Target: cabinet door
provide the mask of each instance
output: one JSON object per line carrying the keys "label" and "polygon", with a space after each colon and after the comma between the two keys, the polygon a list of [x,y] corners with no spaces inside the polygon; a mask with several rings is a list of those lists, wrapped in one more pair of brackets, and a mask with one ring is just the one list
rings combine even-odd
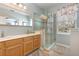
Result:
{"label": "cabinet door", "polygon": [[24,42],[24,55],[28,54],[28,53],[32,52],[33,48],[33,40],[28,40],[30,41]]}
{"label": "cabinet door", "polygon": [[40,48],[40,40],[38,39],[34,39],[34,49]]}
{"label": "cabinet door", "polygon": [[36,35],[34,38],[34,49],[40,48],[40,35]]}
{"label": "cabinet door", "polygon": [[0,56],[5,56],[5,51],[4,42],[0,42]]}
{"label": "cabinet door", "polygon": [[5,56],[5,49],[0,49],[0,56]]}
{"label": "cabinet door", "polygon": [[6,48],[6,56],[22,56],[23,54],[23,48],[22,44],[20,44]]}

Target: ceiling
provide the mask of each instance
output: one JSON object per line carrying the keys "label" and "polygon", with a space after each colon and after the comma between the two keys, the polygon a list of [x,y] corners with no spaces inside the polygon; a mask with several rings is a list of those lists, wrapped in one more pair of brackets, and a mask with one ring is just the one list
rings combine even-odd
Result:
{"label": "ceiling", "polygon": [[66,3],[34,3],[32,4],[42,9],[50,9],[52,7],[53,8],[64,5],[64,4],[68,4]]}

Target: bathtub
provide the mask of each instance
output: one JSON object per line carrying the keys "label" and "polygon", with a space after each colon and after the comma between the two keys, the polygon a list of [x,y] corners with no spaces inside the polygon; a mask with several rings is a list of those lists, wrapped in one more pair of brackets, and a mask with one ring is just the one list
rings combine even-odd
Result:
{"label": "bathtub", "polygon": [[66,46],[69,46],[70,44],[70,33],[57,33],[56,36],[56,43],[62,44]]}

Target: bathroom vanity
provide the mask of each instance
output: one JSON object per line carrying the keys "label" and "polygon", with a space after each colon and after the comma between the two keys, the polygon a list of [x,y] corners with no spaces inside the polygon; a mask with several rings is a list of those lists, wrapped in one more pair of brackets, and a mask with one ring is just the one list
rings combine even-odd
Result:
{"label": "bathroom vanity", "polygon": [[28,55],[37,50],[40,48],[40,40],[41,40],[40,36],[40,32],[34,32],[36,33],[26,34],[18,35],[5,37],[4,38],[0,38],[0,56],[23,56]]}

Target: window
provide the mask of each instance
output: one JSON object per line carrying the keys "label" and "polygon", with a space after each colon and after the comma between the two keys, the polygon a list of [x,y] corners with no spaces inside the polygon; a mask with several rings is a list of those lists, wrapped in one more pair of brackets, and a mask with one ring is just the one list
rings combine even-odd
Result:
{"label": "window", "polygon": [[76,4],[72,4],[72,5],[69,6],[69,5],[57,11],[57,32],[63,32],[68,33],[72,31],[73,28],[74,30],[75,26],[75,21],[77,17],[76,18],[77,14],[76,15],[77,11],[77,5]]}

